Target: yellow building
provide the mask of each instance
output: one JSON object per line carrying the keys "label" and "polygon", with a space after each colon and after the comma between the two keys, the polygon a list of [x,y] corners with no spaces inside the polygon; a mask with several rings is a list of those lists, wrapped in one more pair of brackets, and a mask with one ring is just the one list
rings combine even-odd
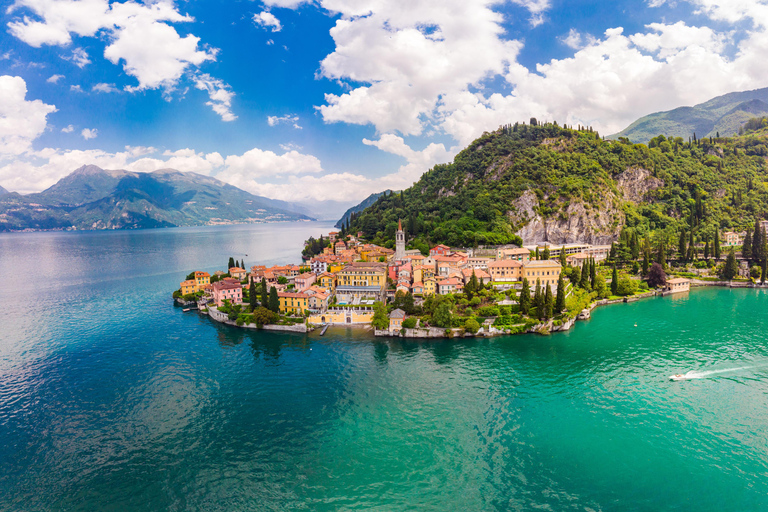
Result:
{"label": "yellow building", "polygon": [[517,260],[509,259],[507,260],[501,260],[492,262],[488,264],[488,272],[494,282],[503,282],[518,281],[522,279],[521,275],[522,273],[523,263]]}
{"label": "yellow building", "polygon": [[533,260],[525,263],[522,268],[522,277],[528,279],[529,284],[533,287],[538,279],[543,289],[548,283],[551,288],[556,288],[561,270],[561,266],[557,260]]}
{"label": "yellow building", "polygon": [[194,281],[195,281],[196,289],[195,291],[199,291],[202,287],[202,286],[210,284],[210,274],[206,272],[196,271]]}
{"label": "yellow building", "polygon": [[181,295],[188,295],[196,293],[198,291],[195,280],[187,280],[180,283]]}
{"label": "yellow building", "polygon": [[335,292],[336,276],[328,272],[320,274],[317,279],[316,285],[333,293]]}
{"label": "yellow building", "polygon": [[308,322],[314,324],[323,324],[327,323],[336,324],[369,324],[373,321],[374,312],[372,306],[366,307],[362,307],[339,308],[335,309],[331,306],[326,312],[310,315]]}
{"label": "yellow building", "polygon": [[425,297],[436,294],[437,288],[436,280],[433,278],[426,278],[423,282],[423,296]]}
{"label": "yellow building", "polygon": [[279,311],[282,313],[303,314],[309,307],[309,296],[303,293],[278,292],[279,306]]}
{"label": "yellow building", "polygon": [[362,298],[372,298],[378,300],[382,300],[387,281],[386,267],[379,263],[375,263],[356,262],[348,265],[336,275],[336,293],[339,303],[348,303],[357,297]]}
{"label": "yellow building", "polygon": [[329,263],[327,267],[327,272],[332,273],[334,274],[339,272],[344,268],[346,264],[341,262],[332,262],[334,263]]}

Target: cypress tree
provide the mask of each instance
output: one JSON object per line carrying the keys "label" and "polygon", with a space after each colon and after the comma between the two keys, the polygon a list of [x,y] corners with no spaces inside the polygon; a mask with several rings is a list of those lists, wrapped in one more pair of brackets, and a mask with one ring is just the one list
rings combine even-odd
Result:
{"label": "cypress tree", "polygon": [[581,277],[579,287],[586,290],[590,290],[590,268],[589,270],[590,265],[588,261],[584,261],[581,271]]}
{"label": "cypress tree", "polygon": [[753,259],[758,261],[762,261],[761,253],[762,245],[762,232],[759,221],[755,222],[754,234],[752,240],[752,253]]}
{"label": "cypress tree", "polygon": [[716,228],[715,236],[714,241],[713,255],[716,260],[719,260],[721,255],[720,241],[719,232],[719,228]]}
{"label": "cypress tree", "polygon": [[258,304],[257,297],[256,286],[253,280],[251,280],[249,288],[249,303],[252,309],[256,308]]}
{"label": "cypress tree", "polygon": [[561,271],[558,281],[557,292],[554,309],[556,314],[560,314],[564,311],[566,306],[565,285],[563,275]]}
{"label": "cypress tree", "polygon": [[520,310],[524,315],[528,315],[530,310],[531,303],[531,299],[529,283],[527,279],[528,278],[524,278],[519,298],[519,304]]}
{"label": "cypress tree", "polygon": [[544,249],[542,257],[542,260],[549,260],[550,258],[550,251],[549,246],[546,246]]}
{"label": "cypress tree", "polygon": [[742,257],[747,260],[750,260],[752,257],[752,237],[751,233],[748,229],[743,242],[742,249]]}
{"label": "cypress tree", "polygon": [[616,265],[614,265],[613,268],[611,286],[611,292],[613,296],[617,295],[618,285],[618,274]]}
{"label": "cypress tree", "polygon": [[269,303],[269,296],[266,281],[264,277],[262,277],[261,286],[261,305],[264,307],[268,307]]}
{"label": "cypress tree", "polygon": [[594,259],[595,258],[590,258],[590,273],[591,289],[594,290],[596,285],[597,276],[596,269],[596,263]]}
{"label": "cypress tree", "polygon": [[709,259],[710,254],[709,245],[709,241],[708,238],[705,242],[704,251],[704,259],[707,260]]}
{"label": "cypress tree", "polygon": [[269,309],[276,313],[279,313],[279,300],[276,287],[272,287],[270,291],[269,300]]}
{"label": "cypress tree", "polygon": [[540,283],[540,279],[537,279],[535,291],[534,293],[533,304],[536,310],[538,318],[541,319],[543,311],[543,299],[541,287]]}
{"label": "cypress tree", "polygon": [[764,258],[762,261],[761,272],[761,283],[765,285],[766,279],[766,274],[768,263],[768,258]]}
{"label": "cypress tree", "polygon": [[647,275],[649,270],[649,258],[650,260],[649,253],[646,251],[643,252],[643,256],[642,267],[643,275]]}
{"label": "cypress tree", "polygon": [[227,271],[231,268],[236,266],[233,257],[230,257],[228,261]]}
{"label": "cypress tree", "polygon": [[552,318],[553,312],[554,300],[550,285],[551,284],[547,283],[546,288],[544,299],[544,318],[548,319]]}
{"label": "cypress tree", "polygon": [[726,259],[725,265],[723,269],[723,278],[730,280],[734,278],[738,273],[738,264],[735,257],[734,249],[731,249]]}
{"label": "cypress tree", "polygon": [[656,259],[656,262],[664,268],[666,268],[666,262],[665,245],[663,240],[660,240]]}
{"label": "cypress tree", "polygon": [[684,230],[681,230],[679,238],[678,253],[678,257],[681,261],[685,261],[687,256],[686,243],[686,234]]}
{"label": "cypress tree", "polygon": [[565,268],[567,264],[565,250],[562,250],[561,248],[559,259],[562,269],[564,269]]}

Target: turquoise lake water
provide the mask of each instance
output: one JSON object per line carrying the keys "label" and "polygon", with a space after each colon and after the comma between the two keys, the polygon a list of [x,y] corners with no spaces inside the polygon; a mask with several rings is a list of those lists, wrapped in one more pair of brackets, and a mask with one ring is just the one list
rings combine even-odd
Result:
{"label": "turquoise lake water", "polygon": [[[251,332],[223,326],[173,306],[169,295],[189,270],[222,268],[230,255],[251,264],[297,261],[303,239],[330,231],[330,224],[307,223],[113,232],[5,234],[0,239],[0,510],[149,511],[419,510],[756,511],[768,509],[768,295],[762,290],[702,289],[687,294],[601,308],[569,333],[459,341],[378,340],[358,329],[331,328],[325,336]],[[697,370],[701,378],[672,383],[667,376]]]}

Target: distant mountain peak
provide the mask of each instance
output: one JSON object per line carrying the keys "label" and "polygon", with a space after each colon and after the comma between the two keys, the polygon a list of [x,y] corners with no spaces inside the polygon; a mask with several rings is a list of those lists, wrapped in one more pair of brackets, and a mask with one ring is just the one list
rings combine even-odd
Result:
{"label": "distant mountain peak", "polygon": [[685,141],[695,133],[698,138],[716,136],[719,132],[720,136],[731,136],[738,133],[740,127],[750,118],[768,115],[768,87],[749,91],[735,92],[716,97],[692,107],[682,106],[669,111],[657,112],[640,118],[620,132],[608,137],[613,140],[623,136],[635,143],[646,143],[652,138],[661,134],[673,137],[682,137]]}

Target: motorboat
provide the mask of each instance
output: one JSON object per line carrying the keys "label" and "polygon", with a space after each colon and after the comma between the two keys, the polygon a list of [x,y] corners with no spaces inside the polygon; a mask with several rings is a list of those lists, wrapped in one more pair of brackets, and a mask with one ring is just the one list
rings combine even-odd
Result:
{"label": "motorboat", "polygon": [[669,379],[673,381],[678,381],[687,380],[688,377],[684,374],[676,374],[669,377]]}

